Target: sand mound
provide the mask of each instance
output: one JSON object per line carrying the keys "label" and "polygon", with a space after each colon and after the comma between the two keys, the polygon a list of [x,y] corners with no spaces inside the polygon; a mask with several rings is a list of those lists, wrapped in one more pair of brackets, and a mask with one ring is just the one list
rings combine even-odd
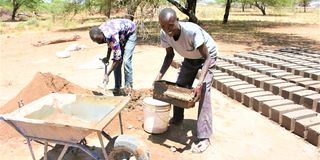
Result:
{"label": "sand mound", "polygon": [[65,79],[59,76],[54,75],[50,73],[42,73],[38,72],[34,77],[32,81],[23,89],[20,92],[17,96],[10,100],[10,101],[0,108],[0,114],[4,113],[8,113],[20,107],[19,106],[18,101],[22,100],[24,104],[27,104],[37,99],[46,95],[54,92],[61,93],[66,93],[87,94],[92,94],[92,92],[68,81]]}
{"label": "sand mound", "polygon": [[[7,103],[0,108],[0,114],[7,113],[9,113],[15,110],[20,107],[19,106],[18,101],[22,100],[24,104],[27,104],[37,99],[53,92],[62,93],[88,94],[92,94],[92,92],[68,81],[65,79],[59,76],[54,75],[50,73],[42,73],[38,72],[34,77],[32,81],[23,89],[20,92],[17,96],[12,99]],[[15,132],[13,128],[9,127],[8,126],[8,125],[3,122],[0,123],[0,128],[1,132],[0,137],[4,137],[3,136],[7,138],[17,136],[17,132]]]}
{"label": "sand mound", "polygon": [[131,99],[127,105],[127,108],[130,110],[136,110],[134,109],[142,110],[143,108],[142,104],[144,103],[142,102],[145,97],[152,97],[153,92],[152,89],[140,89],[138,90],[133,90],[130,96],[131,96]]}

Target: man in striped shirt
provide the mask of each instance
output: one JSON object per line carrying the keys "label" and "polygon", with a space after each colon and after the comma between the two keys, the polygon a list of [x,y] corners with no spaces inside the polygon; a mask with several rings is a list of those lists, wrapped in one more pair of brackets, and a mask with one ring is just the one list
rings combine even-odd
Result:
{"label": "man in striped shirt", "polygon": [[136,45],[137,36],[136,33],[136,26],[134,22],[128,19],[113,19],[104,23],[99,26],[91,28],[89,33],[91,39],[95,42],[99,44],[107,43],[108,47],[107,56],[103,60],[104,63],[109,63],[110,55],[112,51],[114,52],[112,60],[114,60],[107,74],[107,77],[105,77],[105,81],[108,81],[108,78],[111,72],[114,71],[115,85],[115,91],[120,91],[121,85],[121,70],[122,62],[124,65],[124,70],[125,88],[130,90],[133,86],[132,73],[132,57],[133,51]]}

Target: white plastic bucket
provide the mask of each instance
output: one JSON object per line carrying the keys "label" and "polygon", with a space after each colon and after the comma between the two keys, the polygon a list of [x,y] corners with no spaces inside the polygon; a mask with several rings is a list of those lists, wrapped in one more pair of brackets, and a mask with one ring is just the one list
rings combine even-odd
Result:
{"label": "white plastic bucket", "polygon": [[143,99],[144,109],[144,124],[143,126],[145,131],[149,133],[158,134],[165,132],[168,129],[169,117],[170,119],[169,115],[171,107],[172,106],[168,103],[164,102],[154,99],[151,97],[147,97]]}

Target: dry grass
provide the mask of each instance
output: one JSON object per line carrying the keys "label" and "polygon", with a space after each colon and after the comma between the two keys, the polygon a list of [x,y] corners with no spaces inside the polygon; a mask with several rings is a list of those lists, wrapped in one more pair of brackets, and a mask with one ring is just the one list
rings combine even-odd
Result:
{"label": "dry grass", "polygon": [[[224,13],[224,8],[222,7],[210,5],[204,6],[200,4],[197,8],[197,16],[200,20],[201,26],[213,36],[215,40],[226,43],[250,46],[251,48],[256,49],[270,46],[277,47],[289,46],[304,47],[319,49],[319,42],[317,39],[305,38],[309,36],[302,36],[285,32],[267,32],[271,29],[275,30],[280,27],[283,28],[288,28],[290,33],[290,28],[295,28],[304,27],[312,24],[316,26],[315,28],[320,25],[320,9],[308,9],[308,13],[303,13],[301,8],[295,9],[267,9],[267,15],[264,17],[258,9],[247,9],[243,13],[240,8],[232,8],[229,18],[229,22],[226,24],[221,24]],[[88,30],[91,26],[100,24],[107,19],[101,15],[95,16],[88,16],[88,14],[82,14],[75,17],[64,19],[56,18],[54,22],[52,18],[44,20],[31,19],[26,21],[14,22],[0,22],[0,34],[18,32],[28,30],[50,30],[75,31]],[[159,32],[160,28],[156,16],[153,21],[143,22],[144,28],[139,29],[140,40],[139,43],[146,44],[159,45]],[[186,19],[186,16],[177,10],[178,15],[180,19]]]}
{"label": "dry grass", "polygon": [[[244,13],[240,8],[232,8],[229,17],[230,21],[261,21],[285,23],[309,24],[320,24],[320,8],[308,8],[306,13],[304,13],[302,8],[296,8],[292,9],[288,8],[281,9],[269,8],[266,9],[267,15],[265,16],[262,15],[261,11],[256,8],[246,8]],[[224,13],[224,8],[222,7],[208,5],[208,6],[199,5],[197,8],[197,17],[202,20],[222,20]]]}

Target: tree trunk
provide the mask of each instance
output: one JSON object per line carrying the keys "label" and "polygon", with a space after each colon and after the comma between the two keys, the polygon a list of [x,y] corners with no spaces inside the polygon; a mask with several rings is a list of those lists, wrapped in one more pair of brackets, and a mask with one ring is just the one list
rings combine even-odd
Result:
{"label": "tree trunk", "polygon": [[245,3],[242,3],[242,12],[246,11],[245,10]]}
{"label": "tree trunk", "polygon": [[109,19],[111,15],[111,7],[112,3],[111,5],[111,0],[106,0],[105,4],[106,3],[105,14]]}
{"label": "tree trunk", "polygon": [[189,12],[188,17],[189,15],[189,22],[192,22],[197,23],[198,20],[197,19],[195,15],[196,11],[196,6],[197,0],[187,0],[186,7],[187,11]]}
{"label": "tree trunk", "polygon": [[264,17],[266,14],[265,8],[264,6],[261,10]]}
{"label": "tree trunk", "polygon": [[14,21],[15,21],[15,19],[17,12],[21,5],[15,0],[12,0],[13,9],[12,12],[11,20]]}
{"label": "tree trunk", "polygon": [[134,18],[135,13],[138,7],[141,2],[141,0],[131,0],[127,6],[127,14],[128,14],[127,18],[133,20]]}
{"label": "tree trunk", "polygon": [[196,4],[197,0],[187,0],[186,7],[186,8],[184,7],[175,0],[166,0],[170,3],[177,7],[182,13],[186,14],[189,18],[189,22],[197,23],[198,25],[198,20],[195,14]]}
{"label": "tree trunk", "polygon": [[266,7],[263,2],[260,4],[259,4],[256,0],[255,5],[259,10],[260,8],[260,10],[265,17],[266,14],[265,7],[266,9]]}
{"label": "tree trunk", "polygon": [[225,12],[223,20],[223,24],[226,24],[228,21],[229,14],[231,6],[231,4],[232,0],[227,0],[226,5]]}

